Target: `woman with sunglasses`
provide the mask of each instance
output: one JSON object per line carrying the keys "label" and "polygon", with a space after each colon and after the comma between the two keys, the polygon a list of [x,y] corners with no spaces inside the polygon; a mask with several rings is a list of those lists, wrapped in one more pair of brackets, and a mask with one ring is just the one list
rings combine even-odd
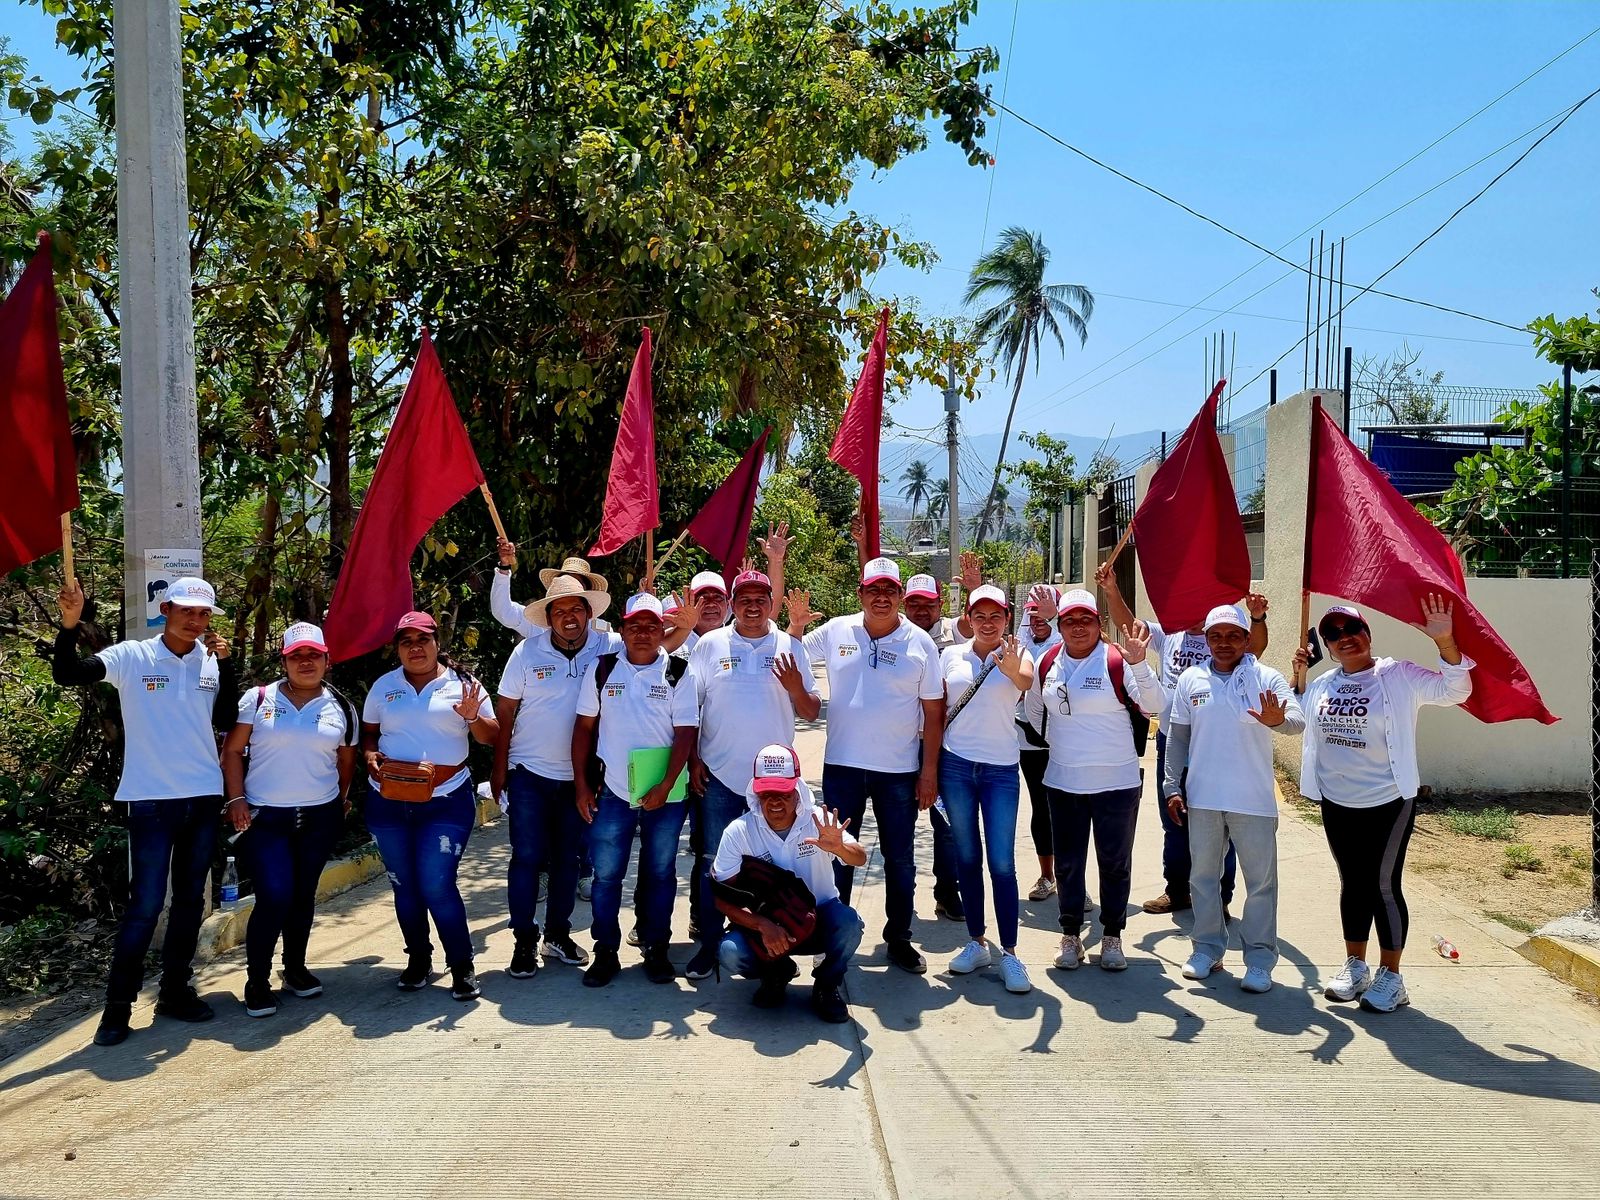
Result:
{"label": "woman with sunglasses", "polygon": [[[1438,647],[1441,669],[1435,672],[1410,661],[1373,657],[1370,627],[1358,609],[1340,604],[1328,609],[1317,629],[1339,666],[1307,684],[1303,706],[1307,717],[1300,782],[1300,793],[1320,803],[1325,833],[1340,873],[1340,909],[1347,956],[1343,969],[1324,988],[1327,998],[1346,1002],[1359,997],[1363,1009],[1385,1013],[1410,1003],[1400,968],[1410,918],[1401,886],[1405,857],[1414,826],[1419,777],[1416,744],[1417,716],[1422,705],[1455,705],[1470,697],[1472,660],[1464,656],[1453,638],[1453,606],[1449,599],[1432,593],[1421,601],[1421,629]],[[1374,976],[1366,963],[1368,939],[1376,923],[1381,962]],[[1308,666],[1308,650],[1302,646],[1295,654],[1296,673]]]}
{"label": "woman with sunglasses", "polygon": [[[1124,628],[1120,646],[1103,639],[1095,596],[1084,590],[1071,590],[1061,598],[1057,622],[1063,646],[1046,654],[1036,668],[1049,754],[1044,780],[1050,805],[1062,938],[1055,966],[1074,971],[1086,958],[1082,941],[1087,853],[1092,831],[1099,871],[1102,933],[1100,966],[1107,971],[1123,971],[1127,965],[1121,936],[1130,889],[1132,853],[1142,782],[1134,720],[1136,711],[1148,717],[1159,713],[1166,697],[1163,686],[1146,658],[1151,634],[1142,620]],[[1040,607],[1048,609],[1048,597],[1039,596]]]}
{"label": "woman with sunglasses", "polygon": [[993,888],[1002,980],[1008,991],[1021,994],[1032,990],[1026,968],[1015,954],[1019,906],[1014,849],[1020,793],[1019,756],[1014,722],[1018,696],[1032,686],[1034,666],[1015,637],[1006,633],[1009,606],[1001,588],[984,584],[970,592],[966,614],[973,630],[972,642],[946,647],[940,657],[945,688],[946,714],[939,768],[939,788],[951,826],[955,852],[957,881],[970,941],[950,962],[951,973],[966,974],[990,965],[993,960],[985,937],[983,864],[986,855]]}

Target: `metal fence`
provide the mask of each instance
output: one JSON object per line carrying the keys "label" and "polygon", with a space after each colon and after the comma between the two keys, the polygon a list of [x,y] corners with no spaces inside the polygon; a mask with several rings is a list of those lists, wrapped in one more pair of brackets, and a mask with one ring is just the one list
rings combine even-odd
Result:
{"label": "metal fence", "polygon": [[1357,381],[1351,388],[1348,428],[1353,438],[1370,452],[1371,434],[1381,428],[1408,427],[1425,429],[1432,439],[1448,442],[1523,441],[1521,434],[1492,433],[1501,412],[1513,401],[1536,403],[1544,398],[1536,388],[1493,388],[1439,384],[1420,390],[1405,385],[1381,388]]}

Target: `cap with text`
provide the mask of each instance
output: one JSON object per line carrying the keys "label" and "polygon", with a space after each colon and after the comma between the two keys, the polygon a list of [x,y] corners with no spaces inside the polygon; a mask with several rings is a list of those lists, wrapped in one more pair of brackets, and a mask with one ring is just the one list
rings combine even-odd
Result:
{"label": "cap with text", "polygon": [[752,587],[764,590],[770,594],[772,590],[772,584],[770,578],[760,571],[750,570],[739,573],[734,579],[731,590],[732,595],[737,595],[741,588]]}
{"label": "cap with text", "polygon": [[711,571],[703,571],[696,574],[691,581],[689,589],[689,595],[691,599],[697,597],[702,590],[713,590],[725,596],[728,594],[728,588],[721,575]]}
{"label": "cap with text", "polygon": [[1213,608],[1206,616],[1203,627],[1206,631],[1219,626],[1232,626],[1249,632],[1250,622],[1237,605],[1225,604]]}
{"label": "cap with text", "polygon": [[916,596],[939,600],[940,596],[939,586],[935,578],[929,574],[918,574],[913,576],[907,581],[905,595],[908,598]]}
{"label": "cap with text", "polygon": [[397,623],[395,630],[396,635],[406,630],[419,630],[432,633],[437,632],[437,625],[434,619],[430,614],[419,611],[412,611],[403,615]]}
{"label": "cap with text", "polygon": [[969,614],[978,603],[987,601],[996,605],[1003,611],[1009,611],[1010,605],[1003,590],[997,586],[990,584],[984,584],[972,591],[969,595],[967,605],[967,610]]}
{"label": "cap with text", "polygon": [[630,597],[626,602],[621,620],[623,624],[635,619],[652,618],[657,621],[661,621],[664,615],[663,605],[657,597],[648,593],[639,593]]}
{"label": "cap with text", "polygon": [[674,592],[667,595],[663,602],[663,616],[672,614],[681,610],[683,605],[678,595]]}
{"label": "cap with text", "polygon": [[214,588],[203,579],[196,577],[182,577],[171,582],[168,586],[164,601],[180,607],[207,608],[215,615],[225,615],[223,610],[216,604],[216,594]]}
{"label": "cap with text", "polygon": [[296,650],[310,649],[326,653],[328,648],[322,629],[316,625],[304,622],[297,622],[289,626],[285,631],[283,637],[282,653],[285,657]]}
{"label": "cap with text", "polygon": [[755,793],[790,793],[796,790],[801,774],[797,752],[791,747],[779,744],[769,744],[761,749],[755,757],[751,787]]}
{"label": "cap with text", "polygon": [[866,587],[876,582],[889,581],[897,585],[901,584],[901,575],[899,566],[893,559],[879,557],[870,560],[862,567],[861,586]]}
{"label": "cap with text", "polygon": [[1370,628],[1366,619],[1358,608],[1348,605],[1334,605],[1329,608],[1318,622],[1318,631],[1326,637],[1326,630],[1333,618],[1343,617],[1358,622],[1364,627]]}
{"label": "cap with text", "polygon": [[1071,589],[1061,596],[1058,605],[1058,615],[1063,615],[1073,611],[1086,611],[1097,616],[1099,615],[1098,605],[1093,594],[1083,589]]}

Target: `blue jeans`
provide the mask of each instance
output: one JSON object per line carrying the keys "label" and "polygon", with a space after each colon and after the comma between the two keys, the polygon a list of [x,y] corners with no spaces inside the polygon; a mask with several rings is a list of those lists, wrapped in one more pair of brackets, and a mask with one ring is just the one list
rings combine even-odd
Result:
{"label": "blue jeans", "polygon": [[222,797],[218,796],[136,801],[126,804],[130,859],[130,901],[119,926],[107,990],[108,1003],[133,1003],[143,983],[145,958],[166,897],[169,876],[171,884],[171,899],[162,951],[161,991],[174,992],[187,987],[204,909],[206,879],[214,856]]}
{"label": "blue jeans", "polygon": [[695,855],[690,877],[690,900],[691,918],[699,931],[699,939],[703,945],[715,945],[721,937],[726,920],[716,907],[708,870],[719,849],[722,836],[728,825],[748,811],[747,799],[712,776],[708,779],[704,796],[689,795],[690,846]]}
{"label": "blue jeans", "polygon": [[681,832],[687,815],[685,802],[667,803],[652,811],[634,807],[605,785],[597,798],[597,807],[590,829],[590,849],[595,871],[591,897],[594,950],[616,953],[622,944],[619,917],[622,887],[636,831],[639,839],[639,870],[635,891],[639,907],[641,947],[665,947],[670,937],[671,919],[676,891],[675,861]]}
{"label": "blue jeans", "polygon": [[549,875],[544,936],[555,940],[569,936],[575,903],[584,822],[576,810],[574,782],[546,778],[518,765],[508,774],[506,789],[512,855],[508,876],[508,903],[510,927],[518,941],[538,938],[540,931],[537,915],[539,873],[542,865]]}
{"label": "blue jeans", "polygon": [[[832,899],[818,904],[816,928],[812,935],[792,948],[790,955],[824,954],[824,961],[813,970],[813,978],[819,984],[837,986],[844,978],[850,962],[862,938],[864,926],[858,914],[840,900]],[[731,974],[760,979],[766,966],[751,947],[752,934],[740,927],[732,927],[721,940],[719,956],[723,968]]]}
{"label": "blue jeans", "polygon": [[1049,786],[1048,791],[1055,852],[1060,927],[1065,934],[1077,935],[1082,929],[1088,847],[1092,829],[1101,889],[1101,918],[1103,935],[1121,937],[1131,885],[1131,859],[1142,787],[1091,793],[1070,793]]}
{"label": "blue jeans", "polygon": [[1019,766],[982,763],[968,760],[945,750],[939,761],[939,788],[952,828],[960,892],[969,936],[976,941],[985,935],[984,913],[985,891],[983,872],[985,853],[994,890],[997,931],[1002,948],[1012,949],[1016,947],[1019,904],[1015,863],[1015,834],[1020,798]]}
{"label": "blue jeans", "polygon": [[325,803],[293,808],[259,807],[240,845],[249,858],[256,896],[246,935],[247,971],[251,982],[268,983],[274,954],[281,933],[284,965],[288,968],[304,968],[320,876],[343,827],[343,802],[337,799]]}
{"label": "blue jeans", "polygon": [[[849,830],[859,835],[869,796],[872,801],[886,881],[886,921],[883,934],[886,943],[910,941],[916,878],[914,849],[916,824],[919,812],[916,794],[918,772],[888,773],[824,763],[822,784],[825,804],[837,811],[841,820],[849,818]],[[855,869],[836,860],[833,868],[842,903],[849,905]]]}
{"label": "blue jeans", "polygon": [[[1165,802],[1166,738],[1164,732],[1157,731],[1157,801],[1158,813],[1163,830],[1163,872],[1168,897],[1179,902],[1191,899],[1190,877],[1192,869],[1189,827],[1174,822]],[[1225,906],[1231,901],[1236,884],[1237,854],[1231,840],[1223,861],[1221,879],[1222,902]]]}
{"label": "blue jeans", "polygon": [[382,855],[393,892],[396,914],[409,956],[432,956],[427,918],[431,915],[450,967],[471,966],[474,956],[464,903],[457,882],[459,862],[476,823],[477,810],[471,779],[449,793],[418,804],[384,799],[375,788],[369,788],[366,821]]}

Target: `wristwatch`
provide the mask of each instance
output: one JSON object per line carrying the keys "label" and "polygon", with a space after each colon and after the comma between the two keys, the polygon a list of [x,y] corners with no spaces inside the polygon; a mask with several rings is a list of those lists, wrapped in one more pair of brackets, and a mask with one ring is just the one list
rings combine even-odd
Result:
{"label": "wristwatch", "polygon": [[1257,616],[1252,614],[1251,619],[1252,623],[1266,623],[1267,618],[1265,615]]}

